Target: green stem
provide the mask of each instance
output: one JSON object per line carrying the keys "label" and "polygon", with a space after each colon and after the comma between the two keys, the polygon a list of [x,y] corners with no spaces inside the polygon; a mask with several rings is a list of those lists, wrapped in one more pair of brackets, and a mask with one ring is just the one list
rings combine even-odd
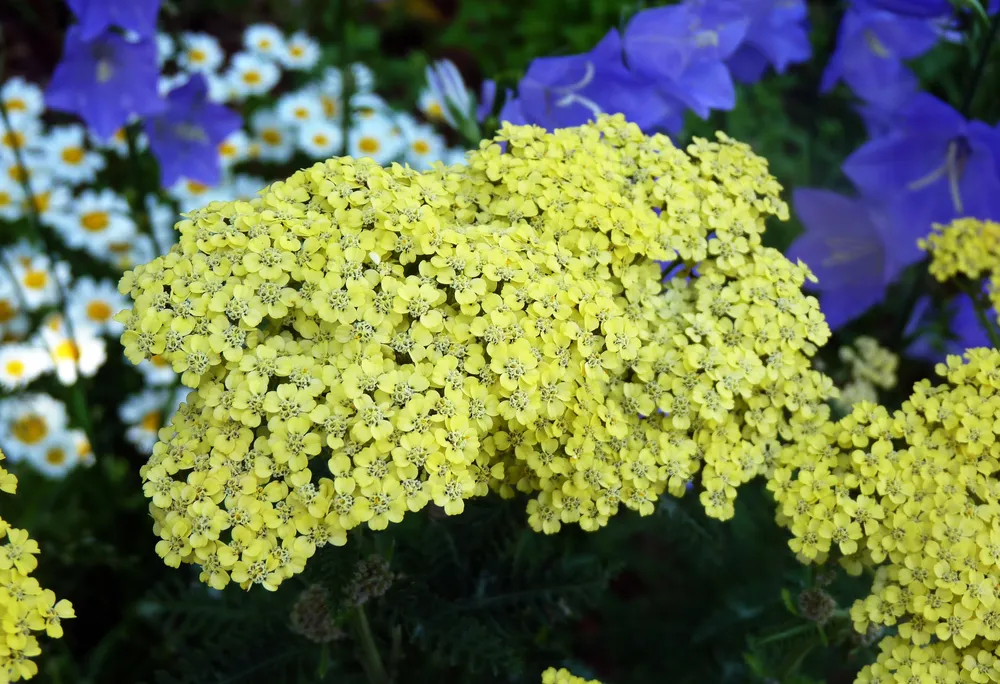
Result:
{"label": "green stem", "polygon": [[987,64],[990,53],[1000,31],[1000,15],[993,18],[985,43],[980,52],[975,65],[972,77],[960,110],[964,117],[968,118],[970,114],[974,98],[979,86]]}
{"label": "green stem", "polygon": [[797,625],[793,627],[755,641],[755,645],[761,645],[775,641],[782,640],[789,637],[815,629],[815,623],[811,622]]}
{"label": "green stem", "polygon": [[383,663],[363,606],[358,606],[356,612],[356,622],[357,634],[361,647],[361,662],[371,684],[391,684],[392,680],[389,676]]}

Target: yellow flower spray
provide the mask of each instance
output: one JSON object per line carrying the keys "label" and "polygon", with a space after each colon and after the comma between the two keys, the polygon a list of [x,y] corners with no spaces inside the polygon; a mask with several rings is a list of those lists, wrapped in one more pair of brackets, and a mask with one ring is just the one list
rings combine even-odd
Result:
{"label": "yellow flower spray", "polygon": [[730,518],[737,486],[765,470],[782,439],[806,439],[826,420],[831,381],[810,368],[810,357],[830,334],[814,298],[801,294],[810,271],[760,244],[766,216],[788,216],[765,162],[723,134],[680,151],[664,135],[646,136],[618,115],[550,134],[534,126],[508,126],[457,165],[421,173],[396,165],[383,169],[367,159],[333,158],[271,185],[251,202],[213,203],[177,224],[181,240],[168,254],[125,275],[119,288],[134,299],[134,308],[119,315],[127,355],[134,363],[161,354],[192,390],[142,470],[161,553],[168,564],[199,563],[202,580],[220,589],[230,581],[272,589],[302,568],[318,546],[346,544],[348,531],[362,524],[378,531],[433,502],[448,514],[460,514],[467,499],[494,491],[505,497],[529,493],[528,522],[536,530],[554,534],[565,523],[595,531],[623,507],[648,515],[664,490],[679,497],[700,470],[703,503],[712,517]]}
{"label": "yellow flower spray", "polygon": [[[39,671],[32,659],[41,653],[38,640],[32,633],[44,632],[51,638],[60,638],[63,633],[61,621],[75,616],[72,606],[67,600],[57,600],[53,591],[42,588],[30,575],[37,566],[36,554],[40,551],[37,542],[29,538],[25,530],[10,527],[4,519],[0,518],[0,563],[0,684],[30,679]],[[17,486],[17,478],[0,466],[0,492],[14,494]],[[5,459],[0,452],[0,461]]]}

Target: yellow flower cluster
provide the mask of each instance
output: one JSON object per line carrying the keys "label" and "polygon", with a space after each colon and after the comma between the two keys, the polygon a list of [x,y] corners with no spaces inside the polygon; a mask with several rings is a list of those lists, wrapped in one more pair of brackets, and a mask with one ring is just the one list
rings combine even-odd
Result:
{"label": "yellow flower cluster", "polygon": [[557,669],[552,666],[542,673],[542,684],[602,684],[597,680],[585,680],[582,678],[574,675],[568,670],[564,668]]}
{"label": "yellow flower cluster", "polygon": [[930,253],[931,259],[929,271],[938,281],[946,281],[958,275],[965,276],[977,282],[986,276],[990,278],[990,299],[994,309],[1000,313],[1000,244],[1000,223],[972,218],[959,218],[947,225],[933,224],[934,232],[926,238],[919,241],[920,247]]}
{"label": "yellow flower cluster", "polygon": [[[865,567],[875,571],[871,595],[855,603],[850,612],[856,629],[863,634],[872,625],[898,626],[899,638],[885,642],[877,664],[865,669],[858,682],[967,681],[1000,681],[1000,501],[1000,442],[996,441],[1000,430],[1000,351],[977,349],[950,358],[936,370],[950,383],[934,387],[926,380],[915,385],[911,397],[893,415],[881,406],[863,402],[839,422],[827,424],[811,438],[782,448],[768,485],[779,503],[778,521],[793,533],[789,544],[803,562],[821,563],[834,559],[855,575]],[[932,679],[940,666],[951,672],[944,679]]]}
{"label": "yellow flower cluster", "polygon": [[[63,633],[61,621],[75,616],[72,606],[66,599],[57,600],[53,591],[42,588],[30,574],[37,566],[38,544],[23,530],[10,527],[4,519],[0,518],[0,540],[6,540],[0,548],[0,684],[30,679],[39,671],[32,658],[42,653],[37,640],[32,632],[45,632],[49,637],[60,638]],[[0,491],[10,494],[16,493],[17,478],[0,466]],[[0,451],[0,461],[5,459]]]}
{"label": "yellow flower cluster", "polygon": [[888,390],[896,386],[899,357],[892,351],[883,347],[873,337],[861,336],[855,340],[853,346],[843,346],[838,351],[838,356],[850,373],[849,379],[841,389],[840,396],[837,400],[839,404],[849,410],[854,405],[863,401],[877,402],[879,389]]}
{"label": "yellow flower cluster", "polygon": [[781,438],[805,437],[824,421],[830,380],[810,369],[809,358],[830,334],[815,300],[800,292],[809,270],[760,245],[766,215],[788,215],[764,160],[720,133],[718,142],[698,140],[684,153],[662,135],[647,137],[621,117],[603,117],[596,123],[550,133],[532,126],[507,126],[459,165],[419,173],[399,165],[383,169],[367,159],[334,158],[275,183],[250,202],[214,203],[179,222],[180,242],[166,255],[125,275],[119,287],[134,299],[134,308],[119,315],[127,355],[135,362],[161,354],[193,389],[142,471],[162,554],[168,564],[200,563],[204,581],[221,588],[230,580],[272,588],[300,569],[318,546],[345,544],[348,530],[364,523],[377,531],[432,502],[449,514],[462,513],[465,499],[495,491],[506,498],[529,493],[529,524],[549,534],[569,522],[594,531],[623,506],[648,515],[664,490],[678,496],[701,469],[704,505],[714,517],[729,518],[737,485],[762,472]]}

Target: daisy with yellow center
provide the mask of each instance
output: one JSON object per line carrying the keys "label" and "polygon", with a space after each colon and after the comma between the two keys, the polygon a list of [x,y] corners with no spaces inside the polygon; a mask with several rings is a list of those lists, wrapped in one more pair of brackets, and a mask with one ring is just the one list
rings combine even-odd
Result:
{"label": "daisy with yellow center", "polygon": [[53,365],[47,351],[41,347],[29,344],[2,344],[0,348],[0,383],[6,390],[12,390],[24,387],[43,374],[51,370]]}
{"label": "daisy with yellow center", "polygon": [[136,227],[131,217],[131,210],[126,200],[109,189],[97,190],[88,190],[83,191],[66,211],[53,219],[53,223],[65,243],[72,247],[86,250],[92,254],[99,257],[105,253],[111,243],[127,241],[136,234]]}
{"label": "daisy with yellow center", "polygon": [[15,461],[28,459],[36,460],[44,456],[43,448],[46,440],[66,430],[68,419],[65,405],[46,394],[20,393],[0,403],[0,428],[5,436],[4,446],[8,456]]}
{"label": "daisy with yellow center", "polygon": [[104,339],[96,335],[93,329],[85,326],[73,328],[73,337],[59,315],[52,315],[47,318],[40,331],[42,341],[49,352],[58,380],[64,385],[73,385],[80,376],[92,377],[106,360],[106,343]]}
{"label": "daisy with yellow center", "polygon": [[277,65],[254,54],[244,52],[234,55],[225,78],[228,85],[239,100],[252,95],[263,95],[270,91],[277,83],[280,78],[280,70]]}
{"label": "daisy with yellow center", "polygon": [[295,148],[295,137],[292,132],[292,127],[283,121],[277,113],[264,110],[255,113],[251,121],[251,129],[254,141],[259,144],[259,156],[261,160],[279,163],[284,163],[290,160]]}
{"label": "daisy with yellow center", "polygon": [[178,59],[179,65],[188,72],[196,72],[213,73],[219,69],[224,59],[224,53],[216,38],[208,34],[202,33],[184,33],[180,41],[181,47]]}
{"label": "daisy with yellow center", "polygon": [[286,68],[293,70],[307,70],[316,65],[320,55],[318,42],[304,32],[296,32],[286,42],[284,52],[279,57]]}
{"label": "daisy with yellow center", "polygon": [[105,165],[104,157],[87,149],[85,128],[77,125],[70,125],[51,128],[44,140],[43,147],[47,165],[55,178],[75,185],[91,182]]}
{"label": "daisy with yellow center", "polygon": [[82,277],[75,282],[70,293],[68,305],[71,320],[76,328],[86,328],[97,334],[105,334],[120,335],[122,325],[114,320],[114,315],[127,306],[127,300],[118,292],[116,286],[108,280],[98,282],[89,277]]}
{"label": "daisy with yellow center", "polygon": [[342,146],[342,135],[341,128],[333,122],[317,120],[302,127],[298,133],[298,143],[300,148],[313,159],[326,159],[338,153]]}

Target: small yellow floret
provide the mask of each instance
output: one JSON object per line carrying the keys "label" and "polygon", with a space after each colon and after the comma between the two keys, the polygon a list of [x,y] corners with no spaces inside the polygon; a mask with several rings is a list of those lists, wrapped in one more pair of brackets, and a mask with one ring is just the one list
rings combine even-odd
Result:
{"label": "small yellow floret", "polygon": [[585,680],[581,677],[575,676],[568,670],[564,668],[557,669],[552,666],[542,673],[542,684],[602,684],[597,680]]}

